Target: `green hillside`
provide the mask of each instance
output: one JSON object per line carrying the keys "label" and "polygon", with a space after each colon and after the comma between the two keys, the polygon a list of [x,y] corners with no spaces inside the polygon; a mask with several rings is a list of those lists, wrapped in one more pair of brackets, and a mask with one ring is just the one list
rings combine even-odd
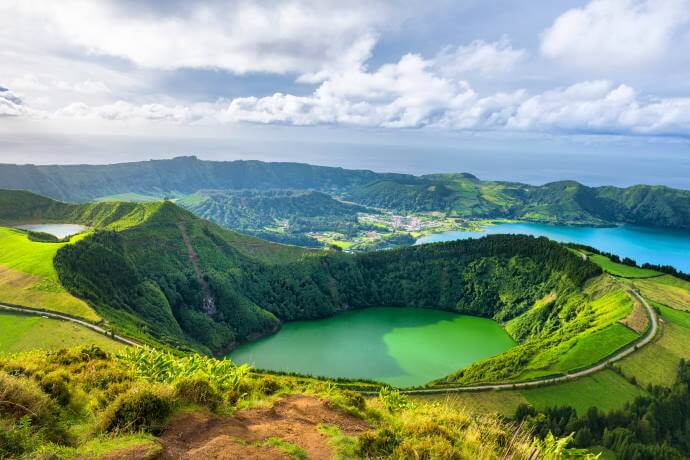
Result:
{"label": "green hillside", "polygon": [[538,186],[509,182],[483,181],[468,173],[417,176],[317,166],[299,163],[269,163],[257,161],[205,161],[192,157],[180,157],[175,159],[106,165],[41,166],[0,164],[0,189],[24,189],[59,200],[74,202],[84,202],[97,199],[112,201],[118,199],[150,200],[179,197],[191,208],[199,207],[199,214],[223,223],[227,218],[231,228],[238,228],[233,222],[257,218],[254,212],[241,212],[234,207],[237,197],[213,199],[215,209],[206,208],[195,198],[184,198],[205,190],[231,191],[312,190],[347,196],[349,200],[368,206],[399,211],[440,211],[464,218],[511,218],[542,222],[584,225],[608,225],[621,222],[646,226],[683,229],[690,229],[690,191],[660,186],[638,185],[626,188],[610,187],[589,187],[573,181],[556,182]]}
{"label": "green hillside", "polygon": [[111,213],[99,212],[100,225],[82,239],[63,246],[43,262],[56,271],[61,287],[78,299],[82,299],[113,326],[140,340],[212,353],[225,353],[241,343],[276,331],[284,321],[323,318],[348,309],[373,306],[432,308],[493,318],[503,324],[520,345],[506,353],[477,364],[440,383],[528,379],[559,373],[589,365],[638,337],[638,333],[618,324],[633,312],[632,303],[621,287],[603,275],[598,267],[560,245],[544,238],[504,235],[354,255],[327,251],[314,251],[269,242],[235,233],[203,220],[169,202],[145,203],[125,206],[121,203],[73,205],[35,205],[36,198],[27,194],[32,216],[39,218],[43,209],[48,217],[77,216],[80,223],[92,218],[92,210],[109,204]]}
{"label": "green hillside", "polygon": [[[162,426],[174,427],[177,414],[195,418],[214,410],[218,419],[244,420],[263,407],[283,407],[295,398],[308,398],[310,408],[327,401],[325,406],[364,422],[360,431],[346,431],[356,422],[329,412],[333,425],[316,428],[344,458],[407,458],[411,452],[441,459],[448,455],[476,458],[479,452],[490,458],[552,448],[492,416],[479,418],[457,408],[483,405],[516,417],[545,440],[549,429],[564,437],[576,431],[576,446],[595,448],[594,440],[615,452],[684,453],[682,417],[686,408],[687,313],[666,306],[683,307],[688,284],[668,275],[643,278],[616,278],[602,271],[625,276],[631,273],[606,259],[584,260],[579,253],[541,237],[504,235],[357,254],[308,249],[273,243],[227,230],[167,201],[144,203],[61,204],[24,192],[2,192],[1,224],[68,222],[90,225],[89,231],[62,243],[31,242],[26,232],[0,227],[8,239],[0,241],[12,270],[32,272],[54,280],[54,287],[91,308],[114,329],[152,345],[175,348],[175,353],[196,352],[223,354],[238,344],[274,332],[286,321],[327,317],[344,310],[373,306],[430,308],[494,318],[519,344],[505,353],[474,364],[434,383],[438,387],[486,382],[513,382],[564,373],[591,365],[641,336],[648,325],[640,307],[625,291],[627,284],[636,286],[658,304],[663,322],[658,340],[620,362],[620,366],[567,384],[484,394],[457,403],[414,401],[387,389],[370,401],[315,378],[268,375],[190,353],[181,359],[154,351],[133,351],[114,359],[92,347],[0,357],[0,390],[3,400],[15,401],[35,414],[0,406],[0,453],[39,452],[69,459],[85,453],[96,457],[135,446],[142,452],[161,452],[171,448],[169,437],[156,437]],[[108,340],[53,320],[11,317],[13,337],[0,345],[10,351],[85,343]],[[285,437],[283,430],[261,444],[244,443],[242,449],[304,449],[301,438]],[[635,444],[621,444],[603,431],[591,431],[596,424],[590,417],[592,404],[600,405],[599,415],[615,433],[635,433]],[[674,435],[653,424],[644,438],[632,429],[664,419],[674,428]],[[679,379],[673,390],[645,388],[640,382],[670,385]],[[678,412],[670,419],[656,408],[672,406]],[[26,250],[26,245],[41,245],[42,251]]]}
{"label": "green hillside", "polygon": [[317,166],[300,163],[268,163],[257,161],[203,161],[193,157],[180,157],[169,160],[157,160],[107,165],[22,165],[0,164],[0,189],[25,189],[54,199],[77,202],[132,193],[149,198],[153,196],[163,198],[171,196],[191,194],[200,190],[285,189],[313,189],[337,191],[368,183],[381,177],[392,177],[403,176],[394,174],[382,175],[369,171]]}
{"label": "green hillside", "polygon": [[357,222],[357,212],[372,212],[361,206],[347,204],[336,200],[327,194],[315,191],[292,191],[288,190],[256,191],[246,190],[242,191],[201,191],[176,201],[177,204],[191,211],[196,215],[213,221],[225,227],[272,241],[310,247],[319,247],[323,244],[305,233],[316,231],[335,231],[353,234],[364,227]]}
{"label": "green hillside", "polygon": [[541,186],[504,182],[482,181],[473,177],[439,174],[414,178],[380,180],[352,190],[347,195],[353,201],[370,206],[405,211],[442,211],[465,218],[509,218],[551,223],[585,225],[603,225],[621,222],[640,225],[685,229],[690,228],[690,191],[672,189],[667,187],[639,185],[627,188],[605,187],[588,187],[573,181],[554,182]]}

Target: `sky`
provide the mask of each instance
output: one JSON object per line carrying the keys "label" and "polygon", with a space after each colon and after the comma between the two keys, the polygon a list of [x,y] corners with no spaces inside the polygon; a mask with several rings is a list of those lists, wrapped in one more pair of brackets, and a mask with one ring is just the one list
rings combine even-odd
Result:
{"label": "sky", "polygon": [[0,0],[0,163],[109,163],[194,154],[201,158],[292,161],[415,173],[469,171],[486,178],[521,180],[534,183],[570,178],[593,184],[657,183],[690,189],[690,0],[607,0],[573,1],[495,0],[359,1],[304,0],[210,1],[63,0],[58,2]]}

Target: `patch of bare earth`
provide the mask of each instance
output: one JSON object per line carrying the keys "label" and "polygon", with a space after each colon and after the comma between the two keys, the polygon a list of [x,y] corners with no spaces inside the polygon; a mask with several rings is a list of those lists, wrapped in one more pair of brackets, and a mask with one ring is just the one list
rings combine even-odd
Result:
{"label": "patch of bare earth", "polygon": [[145,443],[146,444],[137,445],[117,450],[109,453],[102,457],[102,460],[153,460],[160,451],[159,446],[152,446],[151,444]]}
{"label": "patch of bare earth", "polygon": [[649,323],[649,319],[645,307],[638,301],[634,299],[634,305],[632,310],[628,316],[620,322],[631,329],[639,333],[643,333],[647,330]]}
{"label": "patch of bare earth", "polygon": [[179,414],[172,419],[160,438],[163,449],[158,458],[163,460],[174,459],[289,459],[290,457],[277,448],[262,443],[270,438],[279,438],[302,448],[310,459],[332,459],[335,453],[329,443],[328,437],[317,430],[320,424],[337,425],[345,434],[356,435],[368,429],[368,425],[363,421],[332,407],[326,402],[313,396],[301,395],[291,395],[278,401],[270,408],[261,408],[239,411],[232,417],[212,415],[196,412]]}

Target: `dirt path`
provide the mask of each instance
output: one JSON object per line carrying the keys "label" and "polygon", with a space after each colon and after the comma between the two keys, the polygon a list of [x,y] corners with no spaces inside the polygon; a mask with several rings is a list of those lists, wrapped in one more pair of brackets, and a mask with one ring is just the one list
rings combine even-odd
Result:
{"label": "dirt path", "polygon": [[363,421],[330,406],[324,401],[313,396],[301,395],[292,395],[277,401],[271,408],[259,408],[240,411],[231,417],[226,417],[198,412],[182,413],[175,416],[170,422],[159,440],[164,449],[157,458],[162,460],[183,459],[287,459],[292,458],[282,450],[265,441],[278,438],[302,449],[310,459],[333,459],[335,454],[328,437],[319,431],[319,425],[333,425],[339,427],[344,434],[355,435],[368,429],[368,425]]}

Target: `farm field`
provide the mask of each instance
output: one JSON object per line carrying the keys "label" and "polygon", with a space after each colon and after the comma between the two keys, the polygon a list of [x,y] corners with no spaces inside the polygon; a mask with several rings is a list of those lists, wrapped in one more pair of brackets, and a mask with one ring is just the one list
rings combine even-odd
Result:
{"label": "farm field", "polygon": [[[0,253],[0,304],[2,302],[64,313],[94,321],[101,319],[85,302],[68,293],[59,283],[56,272],[53,266],[53,259],[58,250],[67,243],[52,243],[34,242],[29,240],[26,233],[13,229],[0,227],[0,245],[3,249]],[[76,235],[71,241],[77,241],[82,236]]]}
{"label": "farm field", "polygon": [[690,313],[672,309],[662,305],[654,304],[660,311],[661,326],[658,338],[647,346],[621,361],[619,366],[625,374],[633,376],[643,385],[651,384],[668,386],[675,378],[680,358],[690,359]]}
{"label": "farm field", "polygon": [[669,275],[662,276],[648,279],[635,280],[631,282],[634,287],[638,289],[643,296],[653,301],[678,310],[690,311],[690,282],[679,279]]}
{"label": "farm field", "polygon": [[14,353],[35,350],[53,350],[91,343],[95,344],[107,351],[113,352],[121,349],[123,345],[84,327],[65,321],[34,316],[3,312],[0,311],[0,353]]}

